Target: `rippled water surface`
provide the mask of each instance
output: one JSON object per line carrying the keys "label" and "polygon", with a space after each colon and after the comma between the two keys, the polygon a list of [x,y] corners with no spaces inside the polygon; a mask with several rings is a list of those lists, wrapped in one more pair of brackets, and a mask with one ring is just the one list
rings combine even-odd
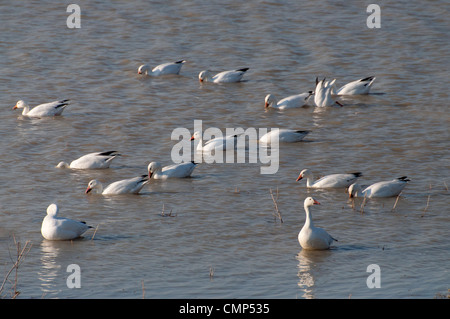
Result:
{"label": "rippled water surface", "polygon": [[[448,90],[449,42],[448,3],[436,0],[432,6],[415,1],[382,1],[380,29],[367,28],[367,1],[116,1],[81,1],[81,29],[68,29],[66,7],[50,1],[23,1],[0,5],[0,92],[1,96],[0,157],[0,276],[2,280],[16,259],[15,240],[32,245],[18,272],[19,298],[142,298],[215,298],[431,298],[448,294],[449,282],[449,135]],[[201,163],[189,179],[151,182],[139,195],[109,197],[84,195],[87,184],[94,177],[106,183],[146,173],[148,162],[157,161],[170,165],[172,148],[179,141],[170,139],[172,131],[180,126],[193,133],[195,120],[202,120],[203,128],[292,128],[312,131],[303,142],[280,145],[279,169],[276,174],[260,174],[261,163]],[[264,111],[264,96],[270,92],[280,98],[314,89],[315,77],[335,79],[338,86],[371,74],[377,77],[370,95],[339,98],[345,107],[318,109],[312,106],[283,111]],[[302,168],[310,168],[316,176],[342,172],[363,172],[362,185],[407,175],[411,180],[399,198],[349,202],[345,190],[308,190],[304,181],[295,181]],[[83,220],[94,226],[82,239],[69,242],[44,241],[39,230],[48,205],[57,202],[62,216]],[[305,220],[303,200],[311,195],[322,204],[313,208],[313,220],[339,240],[329,251],[303,252],[296,238]],[[107,171],[77,171],[54,168],[59,161],[70,161],[88,152],[116,150],[122,154]],[[60,118],[28,119],[11,109],[20,98],[33,105],[69,97],[71,104]],[[197,76],[202,69],[218,71],[249,67],[242,83],[222,85],[198,83]],[[139,64],[155,65],[182,59],[187,60],[179,76],[151,77],[136,74]],[[81,270],[81,288],[67,288],[67,265],[78,264]],[[380,266],[381,288],[368,289],[368,265]],[[283,222],[274,217],[275,208],[269,191],[278,192],[277,203]],[[1,297],[10,297],[12,283],[8,281]]]}

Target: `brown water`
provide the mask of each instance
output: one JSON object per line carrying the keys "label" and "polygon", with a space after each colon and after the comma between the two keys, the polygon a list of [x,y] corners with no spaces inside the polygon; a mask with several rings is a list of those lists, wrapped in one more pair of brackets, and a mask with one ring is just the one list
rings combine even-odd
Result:
{"label": "brown water", "polygon": [[[18,272],[19,298],[142,298],[186,298],[433,298],[449,289],[449,135],[448,96],[449,36],[448,6],[441,0],[428,7],[417,1],[382,1],[380,30],[366,27],[366,4],[356,1],[229,1],[171,1],[81,2],[81,29],[66,28],[66,5],[24,1],[12,5],[0,4],[0,93],[2,98],[0,136],[0,167],[3,186],[0,190],[0,274],[2,279],[14,262],[15,248],[13,236],[23,244],[29,240],[32,246]],[[203,128],[293,128],[312,131],[301,143],[280,145],[280,169],[273,175],[260,174],[260,164],[200,164],[190,179],[151,182],[139,196],[85,196],[84,191],[89,180],[96,178],[106,183],[146,173],[149,161],[171,162],[170,153],[176,142],[171,140],[171,132],[179,126],[193,131],[194,120],[203,120]],[[341,98],[345,107],[320,109],[309,107],[281,112],[264,110],[264,96],[270,92],[280,98],[313,89],[316,76],[337,79],[337,86],[371,74],[377,76],[371,95]],[[332,173],[362,171],[361,183],[365,184],[407,175],[411,180],[399,198],[369,200],[361,211],[361,199],[352,204],[343,190],[307,190],[304,182],[295,181],[301,169],[310,168],[317,176]],[[48,205],[57,202],[62,216],[84,220],[98,229],[73,242],[50,242],[43,239],[39,230]],[[330,251],[305,252],[296,239],[304,221],[303,199],[313,195],[322,205],[314,207],[313,220],[339,240]],[[88,152],[116,150],[123,154],[108,170],[81,172],[54,168],[59,161],[70,161]],[[59,118],[30,120],[11,110],[19,98],[33,105],[69,97],[72,103]],[[215,71],[249,67],[243,83],[226,85],[198,84],[197,72],[208,68]],[[157,78],[137,76],[137,67],[144,63],[155,64],[186,59],[180,75]],[[369,289],[366,283],[369,264],[380,265],[382,287]],[[81,271],[81,288],[67,288],[69,264],[79,264]],[[269,192],[279,190],[278,204],[284,223],[274,218],[274,206]],[[1,296],[11,296],[9,282]]]}

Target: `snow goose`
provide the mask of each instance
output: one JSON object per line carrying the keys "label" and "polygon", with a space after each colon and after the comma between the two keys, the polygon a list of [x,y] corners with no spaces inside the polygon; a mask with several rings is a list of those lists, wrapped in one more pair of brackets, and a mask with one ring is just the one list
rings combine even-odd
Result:
{"label": "snow goose", "polygon": [[92,226],[88,226],[85,222],[79,221],[74,220],[57,216],[59,210],[56,204],[53,203],[48,206],[47,210],[47,214],[42,223],[41,228],[41,233],[44,238],[48,240],[70,240],[75,239],[79,237]]}
{"label": "snow goose", "polygon": [[149,178],[160,179],[164,180],[170,178],[183,178],[191,176],[192,173],[196,166],[195,162],[180,163],[162,167],[161,163],[157,162],[151,162],[148,166],[148,170]]}
{"label": "snow goose", "polygon": [[260,143],[265,144],[270,144],[272,143],[272,139],[278,139],[279,142],[288,143],[299,142],[303,140],[303,139],[310,131],[301,130],[283,129],[272,129],[271,131],[265,134],[259,139]]}
{"label": "snow goose", "polygon": [[336,91],[336,95],[361,95],[368,94],[376,78],[377,77],[371,76],[369,77],[363,78],[358,80],[347,83]]}
{"label": "snow goose", "polygon": [[369,198],[380,197],[391,197],[399,195],[406,185],[409,179],[405,176],[388,181],[383,181],[375,183],[367,187],[363,190],[359,184],[354,183],[348,187],[349,198],[356,197],[365,197]]}
{"label": "snow goose", "polygon": [[68,104],[69,100],[67,99],[65,100],[55,101],[38,105],[31,109],[23,100],[19,100],[13,108],[13,109],[23,109],[22,114],[23,116],[34,117],[46,117],[57,116],[61,115],[65,108]]}
{"label": "snow goose", "polygon": [[148,64],[144,64],[138,67],[138,74],[142,74],[154,76],[164,75],[171,74],[179,74],[181,69],[181,68],[186,61],[184,60],[174,62],[166,63],[157,66],[152,69],[151,68]]}
{"label": "snow goose", "polygon": [[342,104],[332,98],[332,91],[335,80],[335,79],[330,82],[326,81],[325,82],[325,77],[324,79],[320,81],[316,77],[316,87],[314,93],[314,102],[317,107],[323,107],[332,106],[335,104],[342,106]]}
{"label": "snow goose", "polygon": [[143,175],[141,176],[132,178],[118,181],[114,182],[109,185],[104,189],[102,183],[95,179],[90,181],[87,188],[85,192],[86,194],[91,193],[106,195],[132,194],[138,194],[140,191],[149,181],[148,175]]}
{"label": "snow goose", "polygon": [[344,188],[348,187],[357,180],[358,176],[359,177],[363,175],[359,172],[351,173],[346,173],[332,174],[324,176],[318,180],[314,181],[313,173],[308,169],[303,169],[300,173],[296,181],[298,181],[305,177],[306,177],[307,181],[307,188]]}
{"label": "snow goose", "polygon": [[104,169],[109,168],[111,163],[113,159],[121,155],[114,151],[109,151],[107,152],[97,152],[91,153],[84,155],[68,164],[68,163],[63,161],[58,164],[57,167],[60,168],[83,169]]}
{"label": "snow goose", "polygon": [[309,99],[313,94],[312,90],[308,92],[289,96],[279,101],[277,99],[273,94],[268,94],[265,98],[265,107],[266,109],[270,107],[281,110],[292,108],[298,108],[307,105]]}
{"label": "snow goose", "polygon": [[190,140],[198,140],[199,142],[197,146],[197,151],[209,152],[216,151],[224,151],[227,149],[237,149],[237,135],[231,135],[223,137],[219,137],[206,141],[203,145],[203,139],[202,135],[200,131],[195,131]]}
{"label": "snow goose", "polygon": [[310,211],[310,207],[314,205],[320,205],[320,203],[311,197],[307,197],[304,202],[304,209],[306,213],[306,219],[304,225],[298,235],[298,240],[302,248],[308,250],[324,250],[329,249],[333,241],[337,241],[323,229],[318,227],[315,227],[313,223],[312,216]]}
{"label": "snow goose", "polygon": [[224,71],[214,75],[208,70],[201,71],[199,74],[199,81],[202,82],[225,83],[227,83],[240,82],[245,73],[250,68],[243,68],[241,69],[228,71]]}

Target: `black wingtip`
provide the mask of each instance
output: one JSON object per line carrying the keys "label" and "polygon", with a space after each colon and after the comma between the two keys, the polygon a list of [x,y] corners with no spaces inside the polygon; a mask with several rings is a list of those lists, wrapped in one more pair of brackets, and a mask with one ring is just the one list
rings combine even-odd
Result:
{"label": "black wingtip", "polygon": [[363,82],[368,81],[372,81],[374,77],[375,76],[371,76],[364,78],[359,81]]}
{"label": "black wingtip", "polygon": [[354,172],[356,173],[351,173],[356,177],[360,177],[364,175],[360,172]]}
{"label": "black wingtip", "polygon": [[185,60],[180,60],[173,63],[180,64],[184,63],[187,61]]}
{"label": "black wingtip", "polygon": [[118,156],[122,154],[113,154],[118,152],[117,151],[106,151],[108,152],[103,152],[99,153],[99,155],[104,156]]}
{"label": "black wingtip", "polygon": [[242,68],[240,69],[236,70],[238,71],[245,72],[249,70],[249,68]]}
{"label": "black wingtip", "polygon": [[411,180],[406,177],[408,176],[403,176],[396,179],[398,179],[398,180],[407,182]]}

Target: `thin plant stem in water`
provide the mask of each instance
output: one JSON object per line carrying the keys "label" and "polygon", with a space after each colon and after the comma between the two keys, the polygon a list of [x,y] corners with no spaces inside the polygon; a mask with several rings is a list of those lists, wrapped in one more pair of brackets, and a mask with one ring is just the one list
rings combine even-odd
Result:
{"label": "thin plant stem in water", "polygon": [[283,221],[280,210],[279,209],[277,201],[279,195],[278,188],[277,186],[276,193],[276,197],[275,197],[271,188],[270,189],[270,193],[275,209],[275,213],[273,213],[274,217],[278,218],[282,224],[283,222]]}

